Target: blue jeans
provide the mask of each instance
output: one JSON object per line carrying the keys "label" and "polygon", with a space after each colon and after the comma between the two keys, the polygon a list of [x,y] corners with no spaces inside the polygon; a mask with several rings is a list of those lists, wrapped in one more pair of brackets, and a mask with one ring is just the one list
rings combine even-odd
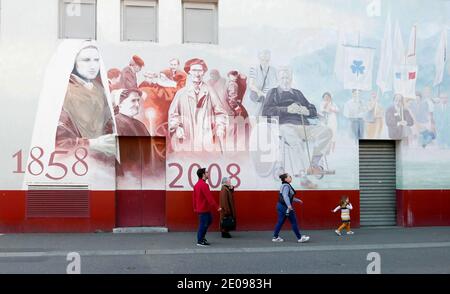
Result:
{"label": "blue jeans", "polygon": [[205,212],[207,213],[199,213],[199,222],[200,220],[197,236],[198,243],[204,239],[208,229],[212,222],[212,214],[209,212]]}
{"label": "blue jeans", "polygon": [[298,226],[295,211],[291,210],[288,216],[286,216],[286,214],[287,206],[284,205],[280,203],[277,204],[278,221],[275,227],[274,234],[273,236],[276,238],[279,237],[279,233],[286,219],[287,218],[288,218],[291,224],[293,232],[294,232],[298,240],[299,239],[301,238],[301,234]]}
{"label": "blue jeans", "polygon": [[362,118],[358,118],[356,119],[350,119],[351,123],[351,129],[353,137],[356,140],[364,138],[364,121]]}

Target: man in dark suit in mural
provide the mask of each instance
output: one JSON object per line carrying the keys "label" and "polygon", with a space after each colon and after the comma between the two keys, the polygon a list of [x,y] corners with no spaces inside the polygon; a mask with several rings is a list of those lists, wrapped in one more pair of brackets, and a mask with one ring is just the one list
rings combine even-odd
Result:
{"label": "man in dark suit in mural", "polygon": [[386,124],[388,128],[388,132],[389,138],[397,140],[402,140],[404,139],[403,143],[408,145],[407,139],[411,132],[411,126],[415,123],[408,109],[404,105],[404,99],[402,95],[396,94],[393,99],[393,103],[386,111]]}
{"label": "man in dark suit in mural", "polygon": [[[296,157],[310,151],[306,149],[313,145],[312,154],[312,158],[308,158],[309,166],[306,170],[307,174],[319,175],[325,173],[320,166],[320,162],[323,156],[329,152],[333,135],[331,129],[326,126],[318,125],[312,125],[309,120],[317,117],[316,107],[307,100],[301,91],[292,88],[292,71],[288,68],[281,68],[278,73],[278,77],[280,84],[277,88],[273,88],[268,92],[266,101],[263,107],[263,116],[274,117],[279,117],[280,133],[287,144],[298,151],[292,154]],[[305,167],[301,160],[294,160],[289,164],[296,165],[294,168],[294,174],[301,174],[305,172]],[[302,146],[306,143],[310,144],[305,148]],[[313,184],[308,181],[306,185]],[[302,166],[297,166],[299,162]]]}

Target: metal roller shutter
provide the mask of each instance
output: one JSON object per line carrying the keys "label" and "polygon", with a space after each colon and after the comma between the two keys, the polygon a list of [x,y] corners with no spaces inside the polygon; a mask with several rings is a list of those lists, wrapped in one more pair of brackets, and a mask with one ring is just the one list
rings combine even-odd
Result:
{"label": "metal roller shutter", "polygon": [[359,161],[360,193],[360,226],[396,226],[396,166],[395,141],[361,140],[359,143]]}

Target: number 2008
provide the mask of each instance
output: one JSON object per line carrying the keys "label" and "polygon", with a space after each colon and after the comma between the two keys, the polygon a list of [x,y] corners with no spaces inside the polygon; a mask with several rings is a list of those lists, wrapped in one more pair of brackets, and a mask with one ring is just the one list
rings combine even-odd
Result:
{"label": "number 2008", "polygon": [[[210,176],[208,179],[208,182],[211,188],[217,188],[221,185],[222,173],[222,169],[218,164],[214,163],[209,166],[207,170]],[[240,172],[240,166],[235,163],[227,165],[226,170],[228,176],[234,183],[236,188],[240,186],[241,182],[240,178],[238,176]],[[167,165],[170,168],[176,168],[178,171],[177,176],[170,182],[169,187],[172,188],[184,188],[184,185],[178,183],[183,176],[184,171],[183,166],[177,163],[171,163]],[[197,169],[201,168],[200,164],[194,163],[189,166],[187,173],[189,185],[193,188],[195,184],[193,180],[193,174],[195,179],[196,177],[195,173]],[[213,172],[217,173],[217,177],[212,178],[211,176]]]}

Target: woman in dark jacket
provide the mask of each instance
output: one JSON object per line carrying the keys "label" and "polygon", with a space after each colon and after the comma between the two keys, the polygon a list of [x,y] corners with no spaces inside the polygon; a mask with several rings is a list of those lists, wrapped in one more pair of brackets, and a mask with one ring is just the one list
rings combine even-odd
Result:
{"label": "woman in dark jacket", "polygon": [[[220,206],[222,209],[220,212],[220,224],[222,224],[223,218],[230,217],[236,220],[236,217],[234,201],[234,188],[231,184],[230,179],[225,176],[222,180],[222,188],[220,192]],[[230,230],[221,226],[222,238],[231,238],[229,231]]]}

